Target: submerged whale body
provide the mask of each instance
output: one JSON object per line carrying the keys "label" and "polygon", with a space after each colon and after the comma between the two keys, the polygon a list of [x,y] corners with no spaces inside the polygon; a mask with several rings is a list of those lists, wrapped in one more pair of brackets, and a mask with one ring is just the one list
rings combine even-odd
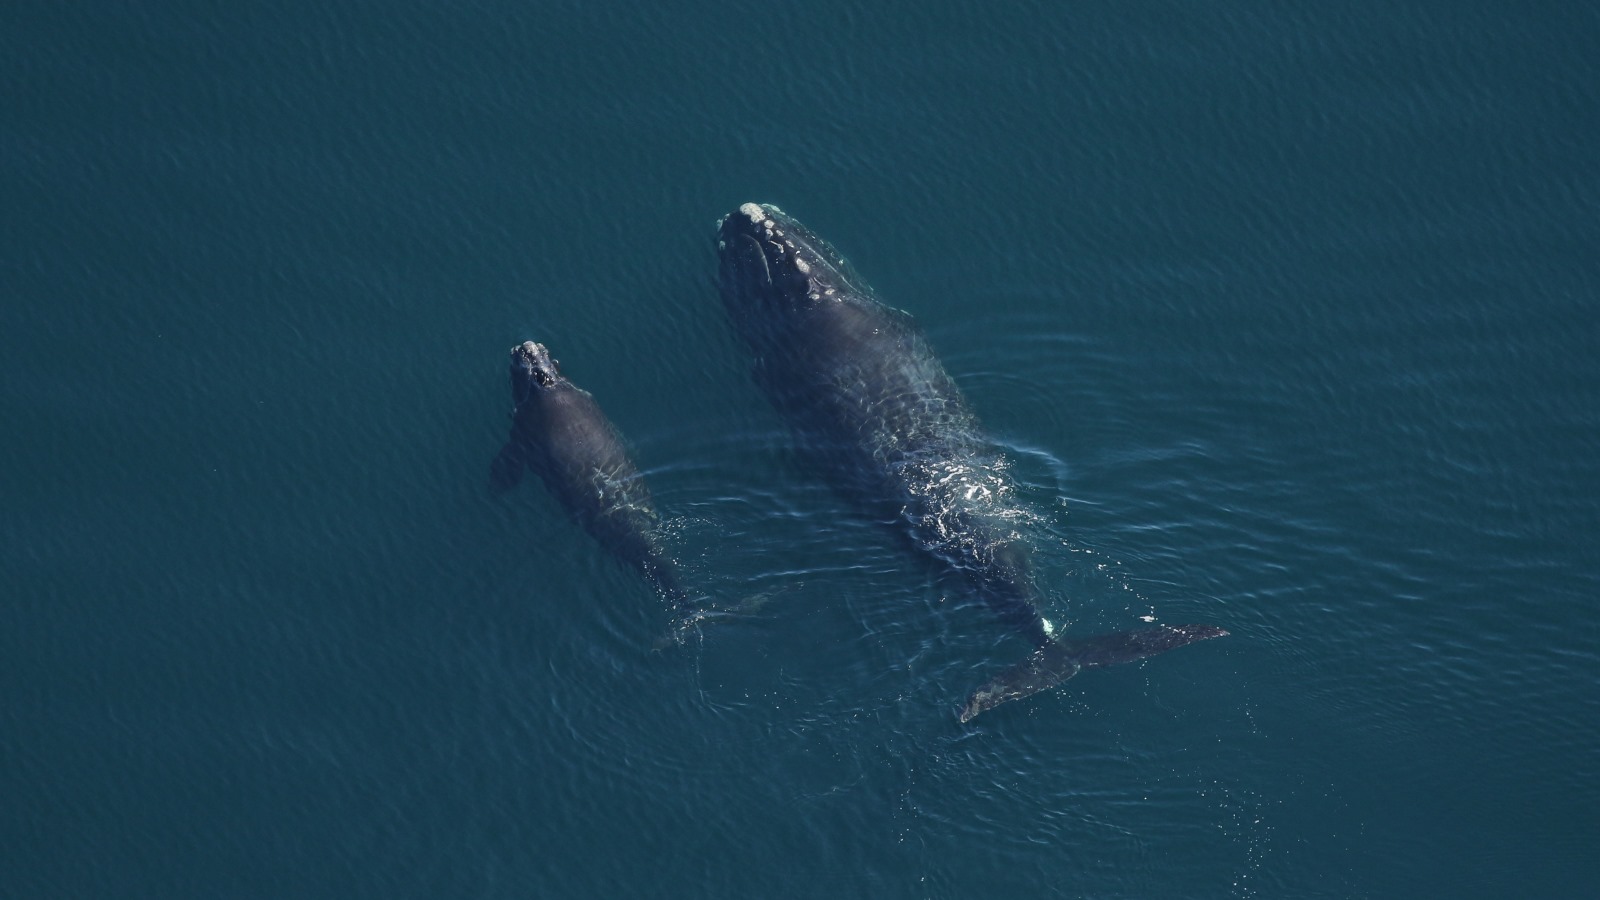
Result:
{"label": "submerged whale body", "polygon": [[774,205],[748,203],[721,219],[718,236],[721,293],[729,318],[754,355],[754,378],[796,433],[805,451],[841,492],[864,510],[901,522],[916,545],[964,575],[993,610],[1037,647],[1032,656],[973,691],[958,714],[962,723],[1002,703],[1045,690],[1086,669],[1134,661],[1227,632],[1211,625],[1166,626],[1076,639],[1053,638],[1039,612],[1039,595],[1031,574],[1029,541],[1017,525],[1028,517],[1013,502],[1014,491],[1000,456],[910,315],[877,302],[870,288],[830,245]]}
{"label": "submerged whale body", "polygon": [[691,599],[681,585],[675,563],[667,551],[649,489],[629,455],[622,438],[591,395],[563,376],[545,346],[529,341],[511,349],[510,381],[514,407],[510,437],[491,464],[490,487],[500,494],[518,485],[526,469],[534,471],[569,515],[613,556],[643,576],[680,616],[690,613]]}

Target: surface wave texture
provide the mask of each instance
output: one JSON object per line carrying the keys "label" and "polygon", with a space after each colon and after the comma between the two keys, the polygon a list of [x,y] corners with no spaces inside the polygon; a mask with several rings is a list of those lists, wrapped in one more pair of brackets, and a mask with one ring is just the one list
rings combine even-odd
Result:
{"label": "surface wave texture", "polygon": [[[1527,11],[1500,4],[922,4],[914,17],[863,4],[748,7],[288,2],[284,5],[10,3],[0,17],[1,248],[0,623],[0,894],[19,897],[812,896],[1595,896],[1600,737],[1594,535],[1600,532],[1600,355],[1595,352],[1597,15],[1581,3]],[[1157,622],[1217,622],[1232,636],[1146,663],[1100,671],[961,725],[952,713],[972,686],[1028,651],[979,601],[818,482],[763,396],[717,298],[713,221],[745,200],[774,201],[835,244],[888,304],[912,314],[1006,460],[1029,524],[1047,619],[1085,635]],[[651,651],[667,612],[645,583],[617,565],[535,483],[495,499],[483,482],[507,428],[506,348],[541,340],[626,435],[689,579],[704,595],[750,602],[750,613],[668,652]]]}

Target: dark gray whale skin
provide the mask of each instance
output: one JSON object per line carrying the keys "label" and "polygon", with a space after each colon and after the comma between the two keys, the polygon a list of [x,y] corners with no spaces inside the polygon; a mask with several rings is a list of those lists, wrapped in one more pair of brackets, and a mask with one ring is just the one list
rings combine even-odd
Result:
{"label": "dark gray whale skin", "polygon": [[1016,503],[1004,462],[910,315],[877,302],[870,288],[830,245],[774,205],[746,203],[720,221],[718,232],[720,288],[728,316],[754,356],[754,379],[789,423],[817,469],[864,512],[901,524],[915,545],[964,575],[999,617],[1034,643],[1035,653],[974,691],[957,715],[963,723],[997,705],[1055,686],[1083,669],[1130,662],[1227,632],[1210,625],[1165,626],[1079,639],[1052,639],[1040,613],[1030,564],[1031,546],[1021,527],[1029,516]]}
{"label": "dark gray whale skin", "polygon": [[662,538],[659,517],[650,494],[619,433],[590,394],[560,374],[558,364],[543,345],[529,341],[511,349],[510,379],[514,408],[509,439],[491,464],[490,487],[496,493],[504,493],[517,485],[526,469],[535,472],[569,515],[616,558],[643,576],[679,615],[688,613],[692,605]]}

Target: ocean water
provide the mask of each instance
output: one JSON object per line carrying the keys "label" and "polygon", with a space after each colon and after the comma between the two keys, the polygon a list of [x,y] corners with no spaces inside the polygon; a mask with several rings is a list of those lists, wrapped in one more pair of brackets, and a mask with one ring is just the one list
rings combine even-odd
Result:
{"label": "ocean water", "polygon": [[[8,897],[1590,897],[1600,893],[1600,627],[1600,311],[1600,12],[1581,3],[613,4],[614,3],[8,3],[0,13],[0,727],[0,895]],[[715,293],[714,221],[746,200],[776,202],[837,244],[888,303],[915,315],[1009,461],[1034,524],[1047,616],[1085,634],[1157,621],[1217,623],[1232,634],[1134,666],[1094,672],[960,726],[953,713],[967,690],[1027,651],[974,599],[822,486],[755,385]],[[659,599],[569,522],[537,483],[491,498],[486,470],[508,427],[505,351],[524,338],[544,341],[629,438],[698,591],[760,601],[753,615],[676,651],[650,650],[667,617]]]}

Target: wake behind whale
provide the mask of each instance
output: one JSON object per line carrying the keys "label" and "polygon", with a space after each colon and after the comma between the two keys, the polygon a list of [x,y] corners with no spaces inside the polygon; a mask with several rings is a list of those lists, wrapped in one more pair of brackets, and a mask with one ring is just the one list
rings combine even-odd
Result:
{"label": "wake behind whale", "polygon": [[862,509],[901,521],[916,546],[963,575],[1000,618],[1028,638],[1037,648],[1031,656],[973,691],[958,714],[962,723],[999,704],[1051,688],[1085,669],[1131,662],[1228,632],[1211,625],[1167,626],[1079,638],[1052,638],[1039,612],[1039,594],[1032,575],[1030,542],[1019,526],[1030,517],[1013,500],[1015,493],[1001,457],[910,315],[879,303],[865,282],[830,245],[774,205],[747,203],[721,220],[718,237],[721,294],[731,321],[754,355],[754,378],[797,435],[805,452],[841,493]]}

